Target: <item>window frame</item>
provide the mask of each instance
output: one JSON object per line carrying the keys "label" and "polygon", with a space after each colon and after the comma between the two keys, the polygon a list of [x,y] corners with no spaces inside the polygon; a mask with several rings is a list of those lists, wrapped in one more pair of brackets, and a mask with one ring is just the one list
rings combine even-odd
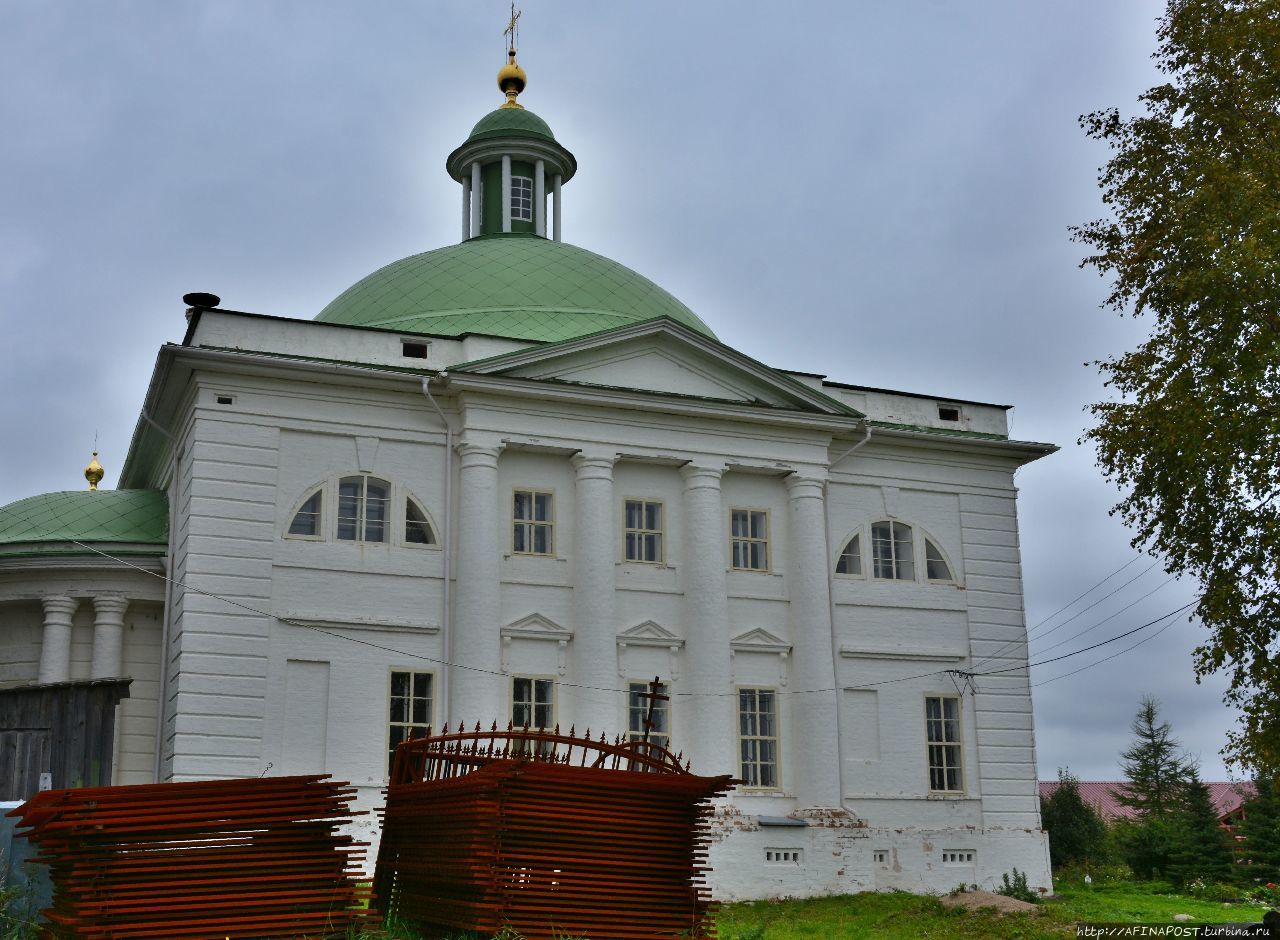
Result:
{"label": "window frame", "polygon": [[[400,495],[404,498],[405,508],[401,522],[403,528],[398,544],[408,548],[419,550],[441,550],[442,546],[441,533],[433,518],[420,501],[414,498],[407,490],[403,490]],[[430,529],[435,541],[429,543],[411,542],[408,537],[409,529],[408,513],[410,504],[414,506],[419,510]]]}
{"label": "window frame", "polygon": [[[647,703],[641,707],[640,726],[638,730],[632,730],[631,725],[632,711],[631,696],[636,693],[634,687],[638,686],[647,694],[650,690],[651,680],[628,679],[626,691],[626,726],[625,741],[642,741],[644,736],[643,721],[643,713],[647,711]],[[655,735],[660,735],[667,740],[661,742],[662,747],[669,748],[672,734],[672,710],[673,698],[670,681],[662,681],[660,693],[669,697],[666,702],[657,702],[654,713],[661,711],[665,713],[666,721],[666,731],[651,733],[650,742],[654,743]]]}
{"label": "window frame", "polygon": [[[335,510],[332,530],[335,542],[343,542],[366,545],[394,545],[396,541],[394,528],[396,524],[394,512],[396,488],[394,481],[369,473],[360,472],[353,474],[345,474],[338,477],[335,482]],[[387,512],[383,520],[386,538],[378,540],[370,540],[364,537],[367,530],[368,490],[370,479],[385,485],[387,494],[385,501],[387,505]],[[340,511],[342,497],[341,488],[344,481],[357,479],[361,480],[361,491],[358,498],[357,537],[350,539],[342,538],[338,533],[342,519]]]}
{"label": "window frame", "polygon": [[[435,670],[423,670],[412,667],[402,667],[390,666],[387,670],[386,699],[387,705],[386,718],[384,722],[384,752],[387,756],[386,777],[390,778],[394,754],[391,744],[391,730],[393,726],[414,727],[426,727],[429,731],[435,728],[435,718],[438,699],[438,678]],[[431,690],[428,719],[426,726],[414,721],[392,722],[391,711],[393,695],[394,673],[407,673],[410,677],[410,694],[408,698],[410,705],[410,719],[413,698],[412,691],[412,677],[417,674],[430,676]]]}
{"label": "window frame", "polygon": [[[551,683],[551,695],[549,704],[551,709],[551,723],[545,726],[545,730],[552,730],[557,726],[559,709],[558,698],[558,683],[555,676],[545,674],[511,673],[507,684],[509,705],[508,710],[509,720],[514,730],[523,730],[525,726],[516,724],[514,715],[515,701],[515,683],[519,680],[528,680],[532,681],[530,706],[531,710],[537,708],[536,697],[536,684],[539,680]],[[540,730],[540,726],[532,724],[528,726],[530,731]]]}
{"label": "window frame", "polygon": [[[930,796],[947,797],[963,796],[967,794],[967,779],[964,749],[965,734],[964,729],[964,703],[962,697],[953,693],[927,692],[923,695],[925,762],[927,791]],[[948,700],[956,702],[956,742],[931,742],[929,738],[929,699]],[[930,750],[932,746],[954,747],[958,756],[954,768],[957,772],[959,788],[939,790],[933,788],[933,765],[931,761]],[[940,720],[946,723],[945,708],[942,708]],[[942,768],[944,775],[950,765],[943,764]]]}
{"label": "window frame", "polygon": [[[782,792],[781,709],[781,698],[777,686],[755,685],[735,685],[735,698],[737,706],[735,710],[735,736],[737,744],[737,762],[739,766],[739,777],[746,782],[747,778],[743,762],[742,747],[744,740],[772,740],[774,745],[773,784],[743,783],[738,789],[758,793]],[[758,701],[758,692],[771,692],[773,704],[773,722],[774,732],[772,736],[755,735],[744,736],[742,732],[742,705],[741,694],[746,691],[757,692],[757,704],[756,715],[759,716]]]}
{"label": "window frame", "polygon": [[[510,507],[510,535],[509,546],[511,554],[526,557],[556,558],[557,539],[556,534],[556,506],[555,491],[550,489],[542,490],[525,487],[513,487],[511,491]],[[537,526],[546,526],[548,533],[548,551],[542,552],[527,550],[516,550],[516,525]],[[538,521],[532,518],[524,520],[515,517],[516,499],[517,494],[529,494],[531,506],[536,506],[536,496],[546,496],[549,501],[548,520]],[[531,537],[528,544],[532,544]]]}
{"label": "window frame", "polygon": [[[886,517],[873,520],[868,526],[870,553],[869,577],[873,580],[888,582],[919,582],[917,552],[916,526],[893,517]],[[890,525],[890,537],[888,541],[892,550],[891,560],[894,573],[892,577],[884,577],[876,573],[875,538],[875,526],[886,523]],[[909,559],[912,569],[912,577],[899,577],[897,573],[900,569],[900,557],[897,551],[897,539],[893,526],[904,526],[910,533],[911,549]]]}
{"label": "window frame", "polygon": [[[666,565],[666,553],[667,541],[665,500],[642,497],[624,497],[622,501],[623,516],[622,537],[622,561],[628,564],[644,564],[662,566]],[[660,557],[654,560],[639,558],[629,558],[627,554],[628,534],[643,535],[656,535],[658,539]],[[632,528],[627,526],[628,503],[640,503],[643,508],[652,505],[659,507],[659,525],[658,529]],[[641,512],[643,523],[644,508]]]}
{"label": "window frame", "polygon": [[[773,570],[772,528],[771,511],[768,507],[730,506],[728,514],[729,556],[729,570],[766,574],[771,574]],[[746,536],[740,538],[733,533],[733,517],[735,512],[748,512],[748,532],[751,527],[750,513],[760,513],[764,515],[766,536],[762,539]],[[764,545],[765,559],[765,567],[739,567],[734,564],[734,542],[742,542],[749,545],[755,543]]]}
{"label": "window frame", "polygon": [[[926,583],[939,584],[959,584],[955,574],[955,567],[947,554],[934,538],[924,535],[922,541],[924,579]],[[931,545],[936,550],[940,561],[946,566],[949,576],[945,578],[934,578],[929,573],[929,557],[928,550]]]}
{"label": "window frame", "polygon": [[[846,538],[841,549],[837,555],[832,571],[834,577],[857,580],[864,580],[868,579],[867,566],[863,563],[865,559],[861,543],[862,529],[857,529]],[[840,572],[838,568],[846,553],[846,550],[854,540],[858,540],[859,544],[857,557],[859,561],[859,571],[855,573]]]}
{"label": "window frame", "polygon": [[[535,210],[534,204],[536,199],[534,178],[512,173],[510,178],[511,184],[509,195],[511,217],[511,221],[534,222]],[[523,197],[524,187],[517,187],[517,181],[528,183],[528,216],[524,215]],[[517,210],[517,202],[519,202],[519,214]]]}
{"label": "window frame", "polygon": [[[303,498],[294,505],[293,509],[289,512],[282,537],[289,539],[308,541],[326,541],[326,519],[329,514],[327,493],[329,481],[325,481],[307,490]],[[308,502],[317,495],[320,497],[316,534],[311,535],[291,533],[293,522]]]}

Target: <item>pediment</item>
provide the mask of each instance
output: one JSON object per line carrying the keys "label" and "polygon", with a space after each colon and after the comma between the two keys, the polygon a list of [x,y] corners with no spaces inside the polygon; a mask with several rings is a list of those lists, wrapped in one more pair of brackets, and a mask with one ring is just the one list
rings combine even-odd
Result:
{"label": "pediment", "polygon": [[684,645],[684,640],[652,620],[647,620],[618,634],[617,641],[620,645],[650,646],[661,647],[676,647]]}
{"label": "pediment", "polygon": [[660,319],[592,335],[517,351],[455,367],[456,372],[565,383],[579,386],[629,390],[834,415],[860,417],[858,412],[798,380],[670,320]]}
{"label": "pediment", "polygon": [[518,638],[566,642],[572,639],[573,632],[538,613],[533,613],[501,628],[502,638]]}
{"label": "pediment", "polygon": [[744,652],[789,653],[792,644],[762,628],[756,628],[731,639],[730,644],[731,650],[735,652]]}

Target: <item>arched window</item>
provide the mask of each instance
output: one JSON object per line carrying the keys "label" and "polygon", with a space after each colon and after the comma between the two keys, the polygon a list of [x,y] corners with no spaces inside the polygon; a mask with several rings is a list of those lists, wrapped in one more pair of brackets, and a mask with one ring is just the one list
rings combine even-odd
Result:
{"label": "arched window", "polygon": [[845,546],[839,558],[836,568],[836,573],[849,576],[861,576],[863,572],[862,563],[860,534],[855,534]]}
{"label": "arched window", "polygon": [[388,504],[390,497],[390,485],[387,481],[364,475],[341,478],[338,484],[337,538],[344,541],[385,542],[389,540]]}
{"label": "arched window", "polygon": [[292,536],[311,537],[321,537],[323,533],[322,526],[322,513],[323,489],[318,489],[305,500],[295,514],[288,529],[288,534]]}
{"label": "arched window", "polygon": [[406,497],[405,504],[405,542],[409,544],[424,545],[436,545],[437,541],[434,529],[424,511],[412,498]]}
{"label": "arched window", "polygon": [[911,527],[903,523],[886,520],[874,523],[871,528],[873,577],[878,579],[915,580],[915,562]]}
{"label": "arched window", "polygon": [[954,581],[951,570],[940,549],[932,540],[925,538],[925,555],[927,579],[931,581]]}

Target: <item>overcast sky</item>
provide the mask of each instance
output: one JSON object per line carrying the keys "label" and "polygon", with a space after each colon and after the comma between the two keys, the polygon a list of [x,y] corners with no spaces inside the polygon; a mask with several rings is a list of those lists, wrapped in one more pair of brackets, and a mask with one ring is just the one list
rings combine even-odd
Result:
{"label": "overcast sky", "polygon": [[[1158,80],[1150,56],[1160,4],[1147,0],[698,3],[525,0],[519,60],[530,76],[522,102],[549,122],[581,167],[564,192],[564,239],[630,265],[680,297],[729,344],[778,367],[824,373],[837,381],[1011,404],[1014,437],[1060,444],[1062,451],[1018,472],[1028,625],[1035,626],[1135,558],[1126,529],[1106,512],[1116,496],[1077,439],[1089,420],[1082,408],[1105,393],[1091,361],[1136,345],[1147,326],[1098,308],[1106,283],[1076,265],[1083,252],[1066,230],[1103,212],[1094,176],[1107,153],[1077,128],[1079,113],[1115,104],[1131,114],[1138,94]],[[183,292],[212,291],[230,308],[309,319],[350,284],[388,261],[458,241],[460,195],[442,165],[476,120],[497,105],[506,5],[492,0],[341,3],[324,0],[124,0],[112,4],[0,0],[0,441],[0,504],[48,490],[79,489],[96,432],[109,485],[115,484],[160,343],[183,337]],[[1140,694],[1152,692],[1209,779],[1226,779],[1218,752],[1234,717],[1221,705],[1222,681],[1194,682],[1189,655],[1202,631],[1182,618],[1134,652],[1053,682],[1155,632],[1033,670],[1041,776],[1067,764],[1083,778],[1113,778]],[[1143,624],[1188,602],[1195,592],[1141,558],[1034,632],[1033,659],[1061,655]]]}

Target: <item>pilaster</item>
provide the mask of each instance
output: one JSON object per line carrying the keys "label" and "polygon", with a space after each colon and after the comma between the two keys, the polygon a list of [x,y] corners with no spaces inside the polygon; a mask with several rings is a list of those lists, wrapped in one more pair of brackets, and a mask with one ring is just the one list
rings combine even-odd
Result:
{"label": "pilaster", "polygon": [[457,581],[451,641],[451,661],[456,664],[449,683],[451,695],[448,721],[487,724],[504,716],[505,694],[501,675],[500,610],[501,549],[499,543],[500,523],[497,468],[500,446],[465,443],[460,445],[457,546]]}
{"label": "pilaster", "polygon": [[545,204],[545,161],[539,159],[535,163],[534,194],[535,230],[537,235],[545,237],[546,233]]}
{"label": "pilaster", "polygon": [[793,474],[786,478],[789,500],[788,506],[787,581],[793,649],[791,694],[792,780],[782,782],[795,793],[799,807],[840,807],[840,772],[838,752],[832,741],[837,729],[837,697],[832,639],[829,561],[827,557],[824,480],[818,477]]}
{"label": "pilaster", "polygon": [[721,496],[722,466],[689,464],[682,468],[684,516],[684,615],[686,663],[685,676],[678,690],[693,694],[675,697],[675,716],[683,732],[676,744],[691,760],[693,772],[704,775],[739,773],[736,752],[737,705],[733,687],[728,613],[726,525]]}
{"label": "pilaster", "polygon": [[616,538],[613,475],[615,455],[578,454],[571,461],[576,471],[575,492],[575,531],[573,577],[574,638],[573,645],[574,680],[573,709],[568,721],[580,728],[589,727],[593,733],[604,731],[611,737],[619,732],[619,695],[612,690],[617,686],[615,575]]}
{"label": "pilaster", "polygon": [[482,235],[482,215],[481,217],[483,193],[482,170],[480,162],[477,160],[470,165],[470,178],[471,182],[470,189],[470,217],[471,221],[470,230],[474,236]]}
{"label": "pilaster", "polygon": [[502,204],[501,208],[502,230],[505,233],[512,231],[511,198],[512,174],[512,165],[510,156],[505,154],[501,157],[501,192]]}

